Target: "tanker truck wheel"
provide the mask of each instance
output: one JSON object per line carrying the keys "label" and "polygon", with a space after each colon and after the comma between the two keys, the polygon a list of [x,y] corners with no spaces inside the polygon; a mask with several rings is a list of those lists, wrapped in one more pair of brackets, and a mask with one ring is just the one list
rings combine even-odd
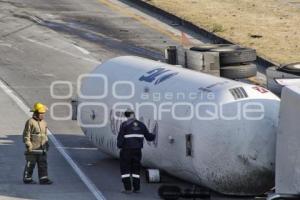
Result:
{"label": "tanker truck wheel", "polygon": [[247,65],[229,66],[224,66],[220,68],[220,76],[223,77],[231,79],[240,79],[247,78],[251,77],[256,76],[257,72],[257,66],[254,64],[245,64]]}
{"label": "tanker truck wheel", "polygon": [[157,169],[147,169],[146,172],[146,181],[149,183],[160,183],[161,179],[160,175],[160,171]]}
{"label": "tanker truck wheel", "polygon": [[165,185],[163,185],[159,187],[158,192],[159,195],[161,199],[170,200],[176,200],[180,198],[181,194],[181,189],[177,186]]}

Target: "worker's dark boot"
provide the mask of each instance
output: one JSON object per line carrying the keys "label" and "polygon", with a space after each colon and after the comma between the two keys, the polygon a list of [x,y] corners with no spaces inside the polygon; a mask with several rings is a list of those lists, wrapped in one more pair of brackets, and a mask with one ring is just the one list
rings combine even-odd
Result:
{"label": "worker's dark boot", "polygon": [[133,193],[140,193],[140,190],[135,190],[134,188]]}
{"label": "worker's dark boot", "polygon": [[46,179],[42,179],[39,181],[41,185],[49,185],[54,183],[49,179],[48,178]]}
{"label": "worker's dark boot", "polygon": [[31,179],[32,180],[23,180],[24,184],[36,184],[37,182]]}
{"label": "worker's dark boot", "polygon": [[127,190],[123,189],[123,190],[120,191],[125,194],[129,194],[133,192],[131,190]]}

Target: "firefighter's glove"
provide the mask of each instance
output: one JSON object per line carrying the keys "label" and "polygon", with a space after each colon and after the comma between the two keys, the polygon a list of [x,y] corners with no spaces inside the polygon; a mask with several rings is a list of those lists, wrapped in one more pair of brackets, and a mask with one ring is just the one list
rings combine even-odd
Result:
{"label": "firefighter's glove", "polygon": [[32,144],[26,144],[26,150],[29,152],[33,151],[32,150]]}

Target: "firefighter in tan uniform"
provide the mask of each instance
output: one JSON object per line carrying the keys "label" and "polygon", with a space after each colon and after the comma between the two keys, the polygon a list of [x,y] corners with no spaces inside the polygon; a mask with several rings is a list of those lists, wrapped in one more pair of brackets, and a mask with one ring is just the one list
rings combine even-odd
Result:
{"label": "firefighter in tan uniform", "polygon": [[33,109],[30,111],[33,112],[33,117],[26,121],[25,127],[23,133],[23,140],[25,144],[26,148],[25,154],[26,160],[26,164],[23,177],[23,182],[26,184],[34,184],[36,183],[32,178],[33,171],[37,163],[38,167],[39,184],[52,184],[52,181],[48,179],[47,164],[47,153],[49,146],[47,134],[47,124],[44,119],[46,111],[47,111],[47,107],[41,103],[35,103]]}

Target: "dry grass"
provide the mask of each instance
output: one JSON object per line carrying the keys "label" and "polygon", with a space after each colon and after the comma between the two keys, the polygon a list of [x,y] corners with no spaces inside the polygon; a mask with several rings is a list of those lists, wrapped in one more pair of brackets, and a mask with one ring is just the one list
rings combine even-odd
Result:
{"label": "dry grass", "polygon": [[257,49],[259,54],[279,63],[288,63],[300,61],[300,7],[295,6],[300,4],[300,0],[294,0],[287,4],[288,0],[148,0],[147,2],[166,10],[196,24],[214,32],[219,35],[239,44]]}

